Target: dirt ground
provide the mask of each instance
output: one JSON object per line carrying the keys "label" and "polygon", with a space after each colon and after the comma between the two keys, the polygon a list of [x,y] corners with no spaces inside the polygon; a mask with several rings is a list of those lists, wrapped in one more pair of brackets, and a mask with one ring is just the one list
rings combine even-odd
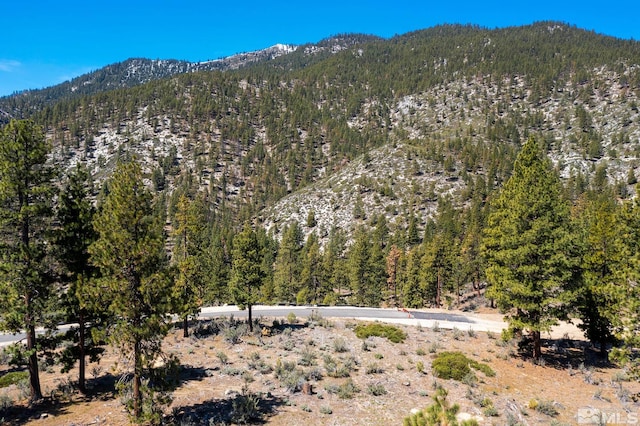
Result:
{"label": "dirt ground", "polygon": [[[230,343],[230,326],[209,321],[196,324],[200,334],[183,339],[181,330],[173,330],[164,341],[164,353],[176,355],[181,361],[180,383],[172,393],[173,402],[164,410],[166,423],[185,425],[226,424],[237,416],[242,395],[253,395],[261,415],[250,422],[274,425],[397,425],[414,410],[430,406],[437,385],[448,390],[448,401],[459,404],[462,418],[475,417],[481,425],[521,424],[525,425],[576,424],[580,413],[592,413],[596,409],[618,415],[619,423],[631,420],[640,407],[635,401],[640,391],[640,383],[629,381],[620,368],[598,362],[598,355],[582,340],[575,326],[567,325],[557,328],[545,342],[543,364],[536,364],[519,355],[515,343],[504,343],[498,334],[411,326],[398,326],[408,334],[404,343],[392,343],[381,337],[357,338],[353,330],[356,323],[350,320],[316,319],[310,322],[301,319],[292,324],[281,318],[275,326],[272,318],[261,318],[260,323],[266,334],[240,335],[238,343]],[[57,366],[41,373],[44,395],[54,395],[38,407],[28,408],[16,384],[0,391],[13,400],[13,406],[0,413],[8,425],[123,425],[130,423],[121,401],[113,392],[114,383],[126,367],[126,362],[110,350],[99,364],[89,364],[87,368],[90,390],[89,396],[83,397],[69,386],[75,379],[76,371],[61,375]],[[432,358],[442,351],[461,351],[472,359],[489,365],[496,373],[493,378],[476,371],[476,380],[454,381],[435,378],[431,369]],[[295,383],[278,374],[286,366],[306,378]],[[346,369],[349,377],[330,377],[331,362]],[[353,383],[351,399],[345,390]],[[8,370],[8,366],[0,366],[0,376]],[[303,382],[311,386],[301,390]]]}

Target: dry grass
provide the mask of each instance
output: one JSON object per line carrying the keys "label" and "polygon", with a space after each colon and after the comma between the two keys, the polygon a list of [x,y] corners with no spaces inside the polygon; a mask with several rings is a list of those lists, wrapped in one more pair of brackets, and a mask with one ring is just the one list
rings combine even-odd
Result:
{"label": "dry grass", "polygon": [[[244,335],[238,344],[230,344],[222,332],[208,336],[183,339],[180,330],[173,331],[164,341],[165,352],[180,357],[183,367],[180,386],[173,392],[173,401],[166,414],[175,416],[174,424],[226,424],[241,402],[259,408],[266,424],[281,425],[379,425],[400,424],[412,409],[429,406],[436,385],[443,386],[449,391],[448,400],[461,404],[461,412],[482,417],[481,424],[503,424],[517,420],[531,424],[574,424],[579,407],[591,406],[606,411],[638,410],[632,397],[640,391],[638,384],[611,379],[622,377],[621,370],[608,367],[584,367],[585,342],[563,340],[550,342],[545,353],[546,365],[538,365],[517,356],[514,344],[501,344],[500,337],[479,333],[454,336],[454,331],[400,326],[408,336],[403,343],[392,343],[383,337],[369,337],[364,341],[357,338],[353,330],[355,323],[341,320],[324,320],[310,324],[284,324],[271,329],[272,319],[263,319],[261,324],[270,329],[271,335]],[[8,424],[47,425],[129,424],[120,401],[110,391],[122,365],[111,351],[98,365],[89,364],[88,376],[94,389],[87,399],[74,392],[59,400],[27,411],[26,400],[20,400],[15,384],[0,391],[14,399],[14,408],[3,414]],[[497,373],[493,378],[478,372],[475,380],[464,381],[441,380],[434,377],[430,368],[434,353],[423,348],[435,348],[436,354],[445,351],[460,351],[475,361],[487,364]],[[56,369],[42,373],[43,388],[48,396],[74,376],[59,374]],[[529,405],[532,400],[552,404],[559,414],[552,418]],[[244,393],[257,396],[256,401],[238,398]],[[339,343],[342,351],[335,351],[335,342]],[[1,366],[0,375],[9,367]],[[327,374],[339,370],[341,374]]]}

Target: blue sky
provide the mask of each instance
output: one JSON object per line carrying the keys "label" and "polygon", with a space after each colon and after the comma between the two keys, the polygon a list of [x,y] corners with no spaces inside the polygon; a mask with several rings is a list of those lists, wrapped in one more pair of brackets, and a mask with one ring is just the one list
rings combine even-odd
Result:
{"label": "blue sky", "polygon": [[387,37],[444,23],[470,23],[491,28],[527,24],[541,20],[558,20],[601,33],[622,38],[640,40],[640,1],[622,0],[605,4],[588,1],[554,1],[540,0],[536,2],[460,1],[343,1],[328,0],[315,2],[182,0],[110,0],[103,2],[86,1],[4,0],[0,12],[0,97],[21,90],[51,86],[98,68],[133,57],[202,61],[267,47],[277,43],[300,44],[317,41],[337,33],[365,33]]}

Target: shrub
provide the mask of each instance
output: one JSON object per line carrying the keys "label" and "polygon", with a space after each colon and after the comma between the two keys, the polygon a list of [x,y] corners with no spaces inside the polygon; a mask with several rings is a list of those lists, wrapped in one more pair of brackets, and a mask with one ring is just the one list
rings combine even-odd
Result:
{"label": "shrub", "polygon": [[366,325],[357,325],[355,328],[355,333],[358,338],[365,339],[371,336],[384,337],[393,343],[403,343],[407,336],[404,331],[392,325],[385,325],[378,323],[371,323]]}
{"label": "shrub", "polygon": [[352,399],[355,393],[359,393],[360,390],[350,378],[347,381],[338,387],[337,395],[341,399]]}
{"label": "shrub", "polygon": [[261,419],[262,417],[259,407],[260,398],[256,394],[250,393],[238,395],[232,402],[232,409],[231,418],[234,423],[245,424]]}
{"label": "shrub", "polygon": [[320,411],[321,414],[331,415],[333,413],[332,409],[328,406],[322,406],[319,411]]}
{"label": "shrub", "polygon": [[297,318],[295,314],[296,313],[290,312],[289,313],[287,316],[287,320],[289,324],[296,324],[297,322]]}
{"label": "shrub", "polygon": [[339,337],[335,339],[334,338],[333,345],[334,351],[337,353],[341,353],[348,352],[348,347],[344,339]]}
{"label": "shrub", "polygon": [[368,393],[373,396],[381,396],[387,394],[386,390],[382,384],[372,384],[367,386],[367,393]]}
{"label": "shrub", "polygon": [[423,373],[424,371],[424,363],[422,361],[418,361],[416,364],[416,368],[419,373]]}
{"label": "shrub", "polygon": [[555,406],[555,404],[551,401],[543,400],[539,401],[534,399],[529,402],[529,407],[543,414],[553,417],[557,416],[559,413]]}
{"label": "shrub", "polygon": [[22,371],[18,372],[10,372],[3,375],[0,379],[0,388],[9,386],[17,383],[28,378],[30,374],[26,371]]}
{"label": "shrub", "polygon": [[0,394],[0,413],[4,410],[9,408],[13,406],[14,402],[12,398],[8,395],[4,394]]}
{"label": "shrub", "polygon": [[372,363],[367,365],[366,370],[365,369],[366,374],[380,374],[384,373],[384,369],[377,364],[376,363]]}
{"label": "shrub", "polygon": [[306,374],[307,379],[309,380],[313,380],[317,381],[321,380],[323,376],[322,371],[320,368],[314,367],[309,370]]}
{"label": "shrub", "polygon": [[488,406],[490,407],[486,407],[483,411],[483,414],[487,417],[495,417],[499,416],[499,414],[496,408],[492,406]]}
{"label": "shrub", "polygon": [[442,379],[453,379],[461,382],[470,373],[472,373],[471,368],[481,371],[487,376],[490,377],[495,376],[495,372],[487,365],[468,358],[460,352],[442,352],[436,356],[432,364],[432,368],[435,376]]}
{"label": "shrub", "polygon": [[317,357],[315,353],[311,350],[307,348],[304,348],[301,352],[301,356],[299,360],[298,359],[298,364],[304,366],[311,366],[315,365],[315,361]]}

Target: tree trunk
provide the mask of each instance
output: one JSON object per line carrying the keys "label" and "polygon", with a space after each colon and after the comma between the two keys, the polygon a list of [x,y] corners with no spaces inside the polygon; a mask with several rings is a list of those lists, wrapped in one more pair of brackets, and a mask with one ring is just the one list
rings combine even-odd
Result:
{"label": "tree trunk", "polygon": [[600,343],[600,356],[601,360],[605,361],[608,359],[608,355],[607,344],[605,340],[603,339]]}
{"label": "tree trunk", "polygon": [[183,319],[183,337],[185,338],[189,337],[188,324],[188,315],[184,315],[186,316]]}
{"label": "tree trunk", "polygon": [[535,360],[539,360],[542,356],[541,351],[541,342],[540,331],[532,331],[533,343],[533,357]]}
{"label": "tree trunk", "polygon": [[140,419],[142,410],[141,380],[142,370],[142,364],[140,342],[138,338],[134,344],[134,365],[133,388],[134,410],[134,415],[135,419]]}
{"label": "tree trunk", "polygon": [[252,305],[250,304],[248,304],[248,316],[249,328],[250,332],[253,332],[253,328],[252,313]]}
{"label": "tree trunk", "polygon": [[85,318],[83,310],[80,310],[79,317],[79,370],[78,389],[82,394],[86,394],[85,377],[85,351]]}
{"label": "tree trunk", "polygon": [[31,403],[42,399],[42,395],[39,377],[38,363],[36,350],[35,347],[36,339],[35,326],[29,323],[27,333],[27,341],[26,350],[31,353],[28,358],[28,367],[30,379],[30,383]]}

